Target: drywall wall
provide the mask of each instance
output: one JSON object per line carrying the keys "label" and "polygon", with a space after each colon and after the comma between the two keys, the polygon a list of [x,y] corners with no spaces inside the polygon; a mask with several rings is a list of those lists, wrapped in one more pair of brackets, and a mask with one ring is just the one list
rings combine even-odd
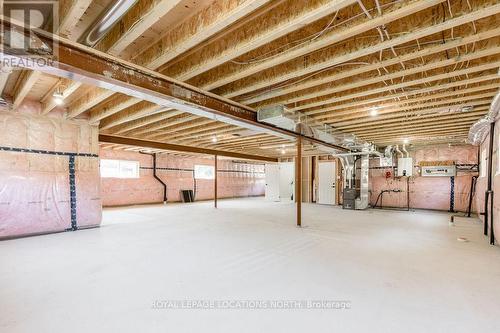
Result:
{"label": "drywall wall", "polygon": [[[413,177],[407,178],[386,178],[386,171],[392,172],[392,168],[380,168],[378,159],[372,159],[370,174],[371,203],[373,206],[382,190],[397,189],[402,191],[398,193],[384,193],[382,199],[382,205],[390,207],[407,207],[407,188],[409,188],[409,202],[410,208],[431,209],[448,211],[450,207],[450,202],[452,185],[450,177],[420,177],[418,165],[423,161],[453,161],[457,164],[471,166],[477,164],[478,159],[477,148],[469,145],[453,146],[444,145],[444,146],[423,147],[408,151],[413,159],[414,168]],[[477,175],[477,172],[459,171],[454,179],[454,211],[467,211],[472,176]],[[380,207],[380,198],[378,203]]]}
{"label": "drywall wall", "polygon": [[[151,156],[129,151],[106,149],[101,149],[100,154],[101,159],[110,159],[140,161],[140,178],[125,179],[115,178],[102,178],[101,182],[103,205],[108,206],[163,202],[163,187],[153,176],[152,168],[153,164]],[[168,202],[174,202],[181,201],[180,190],[192,190],[196,188],[196,200],[204,200],[213,199],[214,191],[214,180],[198,179],[194,182],[193,171],[195,165],[214,165],[214,157],[181,156],[173,154],[159,154],[157,158],[157,174],[167,185],[167,194]],[[263,196],[265,191],[265,182],[264,165],[260,163],[236,161],[225,159],[219,157],[218,166],[218,198],[224,198],[254,196]]]}
{"label": "drywall wall", "polygon": [[[27,101],[15,112],[0,109],[0,238],[38,234],[99,225],[101,221],[101,208],[99,184],[98,154],[98,128],[89,125],[85,120],[72,121],[64,119],[60,113],[55,112],[49,116],[40,116],[40,103]],[[70,174],[70,168],[75,172]]]}
{"label": "drywall wall", "polygon": [[[498,151],[500,136],[499,134],[500,130],[500,121],[497,121],[495,125],[495,130],[493,150],[492,169],[492,189],[494,193],[493,200],[494,204],[493,217],[493,224],[496,243],[500,238],[500,168],[498,156]],[[487,189],[487,170],[489,147],[489,134],[481,144],[479,148],[481,153],[480,163],[484,166],[479,178],[478,177],[476,196],[476,203],[478,208],[478,212],[483,213],[485,210],[484,203],[485,205],[485,193]],[[479,217],[484,221],[484,215]]]}

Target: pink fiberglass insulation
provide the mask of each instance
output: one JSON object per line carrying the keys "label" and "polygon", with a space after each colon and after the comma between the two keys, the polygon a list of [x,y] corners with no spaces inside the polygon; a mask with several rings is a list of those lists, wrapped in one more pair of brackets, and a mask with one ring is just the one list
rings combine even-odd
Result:
{"label": "pink fiberglass insulation", "polygon": [[[408,178],[395,178],[393,177],[386,179],[386,171],[392,171],[391,168],[381,169],[371,169],[370,174],[371,203],[375,204],[377,198],[382,190],[389,190],[396,189],[402,192],[394,192],[384,193],[382,197],[382,204],[386,207],[407,207],[407,186],[409,186],[409,204],[410,208],[445,210],[450,210],[451,181],[450,177],[420,177],[418,165],[422,161],[447,161],[451,160],[458,164],[468,164],[472,165],[477,163],[477,148],[472,146],[465,146],[440,146],[419,148],[409,153],[414,158],[413,162],[415,166],[413,174],[415,176]],[[477,173],[459,171],[457,175],[454,179],[454,209],[457,211],[466,211],[468,206],[471,182],[472,177]],[[375,159],[372,166],[378,166],[378,159]],[[476,205],[472,205],[474,210]],[[378,204],[380,206],[380,198]]]}
{"label": "pink fiberglass insulation", "polygon": [[[26,102],[20,107],[19,112],[0,111],[0,146],[4,148],[0,152],[0,238],[29,235],[67,230],[72,227],[70,194],[69,157],[46,152],[82,153],[98,155],[98,130],[83,121],[68,121],[59,116],[39,116],[39,103]],[[83,157],[75,156],[76,220],[78,228],[100,225],[101,211],[98,157]],[[15,151],[5,151],[5,148],[13,148]],[[28,151],[16,151],[23,148]],[[33,150],[45,151],[44,153]]]}
{"label": "pink fiberglass insulation", "polygon": [[[497,121],[495,127],[495,134],[493,150],[492,169],[492,189],[494,193],[493,199],[494,203],[493,216],[493,224],[495,237],[497,244],[500,237],[500,161],[498,157],[498,153],[500,136],[499,134],[500,130],[500,121]],[[477,184],[475,202],[479,213],[484,213],[485,209],[484,207],[485,197],[485,193],[487,189],[487,170],[489,147],[489,134],[481,144],[479,148],[482,153],[481,156],[480,163],[484,166],[479,168],[484,170],[478,179]],[[479,217],[484,221],[484,215]]]}
{"label": "pink fiberglass insulation", "polygon": [[[131,179],[115,178],[102,178],[101,183],[103,206],[109,206],[163,202],[163,186],[153,177],[152,162],[152,156],[143,154],[119,150],[101,149],[100,154],[101,159],[125,160],[136,161],[140,162],[140,177]],[[168,202],[176,202],[181,201],[180,190],[196,190],[195,200],[206,200],[213,199],[214,191],[214,181],[210,179],[193,179],[193,170],[196,165],[203,165],[214,166],[214,161],[213,157],[184,156],[172,154],[158,154],[157,159],[157,174],[167,185],[167,194]],[[247,162],[241,163],[219,157],[218,166],[218,198],[224,198],[258,196],[264,195],[265,187],[264,165],[260,163]]]}

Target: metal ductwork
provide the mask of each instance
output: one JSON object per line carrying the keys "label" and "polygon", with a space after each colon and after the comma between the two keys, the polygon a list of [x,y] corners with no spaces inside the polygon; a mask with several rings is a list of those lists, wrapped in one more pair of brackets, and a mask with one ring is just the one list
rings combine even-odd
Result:
{"label": "metal ductwork", "polygon": [[342,132],[326,124],[320,124],[311,118],[288,110],[284,105],[274,105],[258,110],[258,121],[266,123],[285,129],[294,131],[303,135],[311,137],[355,151],[360,151],[366,147],[367,143],[359,139],[353,134]]}
{"label": "metal ductwork", "polygon": [[403,157],[408,158],[410,157],[409,153],[406,149],[406,148],[405,144],[403,144],[402,148],[402,152],[406,155]]}
{"label": "metal ductwork", "polygon": [[403,158],[404,156],[400,149],[399,148],[398,144],[397,146],[396,144],[395,149],[395,150],[398,155],[399,153],[398,158]]}
{"label": "metal ductwork", "polygon": [[495,122],[498,118],[500,111],[500,91],[495,97],[492,102],[488,114],[482,118],[472,125],[469,131],[468,138],[469,143],[474,145],[478,145],[483,141],[490,130],[490,124]]}
{"label": "metal ductwork", "polygon": [[138,0],[117,0],[109,5],[105,11],[101,14],[85,32],[79,40],[79,42],[85,45],[90,46],[94,46],[99,40],[103,38],[110,29],[127,13]]}
{"label": "metal ductwork", "polygon": [[376,150],[374,146],[369,144],[365,144],[361,151],[357,152],[334,154],[332,155],[339,158],[343,167],[343,174],[345,181],[345,187],[352,189],[354,186],[352,179],[356,171],[355,166],[355,157],[359,156],[361,161],[360,176],[360,187],[359,196],[356,197],[355,202],[355,209],[361,210],[368,208],[369,204],[369,159],[370,155],[378,156],[380,159],[385,158],[385,155]]}

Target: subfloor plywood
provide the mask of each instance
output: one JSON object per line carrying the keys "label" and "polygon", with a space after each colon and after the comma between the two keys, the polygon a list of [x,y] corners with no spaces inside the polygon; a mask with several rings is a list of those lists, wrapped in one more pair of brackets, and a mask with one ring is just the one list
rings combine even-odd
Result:
{"label": "subfloor plywood", "polygon": [[[210,202],[105,209],[102,228],[0,242],[0,332],[139,332],[466,332],[495,331],[500,324],[500,287],[500,249],[488,245],[478,220],[461,218],[450,228],[448,214],[435,212],[361,211],[348,211],[333,207],[304,204],[303,228],[294,227],[294,204],[272,203],[257,199],[220,200],[217,211]],[[231,300],[349,300],[352,309],[344,310],[192,310],[152,309],[155,300],[177,300],[182,299]],[[458,242],[457,237],[467,237],[469,242]]]}

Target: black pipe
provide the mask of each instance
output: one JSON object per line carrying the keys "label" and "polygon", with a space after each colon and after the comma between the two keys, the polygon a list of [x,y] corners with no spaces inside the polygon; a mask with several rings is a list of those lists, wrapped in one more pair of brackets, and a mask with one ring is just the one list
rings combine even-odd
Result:
{"label": "black pipe", "polygon": [[153,160],[153,175],[156,180],[163,186],[163,202],[166,203],[167,203],[167,187],[166,183],[164,183],[162,179],[158,177],[157,172],[157,157],[156,153],[148,153],[140,152],[140,153],[152,156]]}
{"label": "black pipe", "polygon": [[494,219],[493,218],[494,212],[493,208],[494,208],[494,199],[493,195],[494,195],[493,191],[491,191],[490,196],[490,214],[491,220],[490,239],[490,245],[494,245],[495,243],[494,228],[493,223]]}
{"label": "black pipe", "polygon": [[410,211],[410,198],[409,183],[409,177],[406,178],[407,182],[407,211]]}
{"label": "black pipe", "polygon": [[471,217],[472,204],[473,202],[473,197],[475,193],[476,184],[477,178],[477,176],[473,176],[471,179],[471,186],[470,191],[468,208],[467,213],[467,217]]}
{"label": "black pipe", "polygon": [[[491,227],[491,230],[493,230],[493,221],[492,217],[489,224],[488,223],[489,218],[488,209],[488,201],[491,200],[491,207],[493,207],[493,202],[492,198],[489,198],[491,193],[491,197],[493,197],[492,184],[492,169],[493,151],[495,126],[495,122],[490,123],[489,141],[488,166],[487,173],[488,171],[487,190],[485,196],[485,206],[484,229],[484,235],[488,235],[488,227],[490,223]],[[493,215],[493,211],[491,210],[490,214]]]}

